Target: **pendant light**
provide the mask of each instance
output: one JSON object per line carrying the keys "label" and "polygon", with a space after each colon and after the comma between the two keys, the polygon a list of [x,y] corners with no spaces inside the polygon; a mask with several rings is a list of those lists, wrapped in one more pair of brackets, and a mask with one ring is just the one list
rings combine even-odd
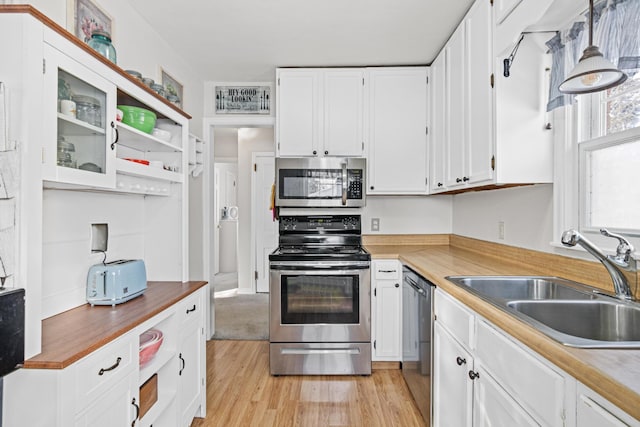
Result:
{"label": "pendant light", "polygon": [[616,86],[622,83],[627,79],[627,75],[623,72],[617,69],[613,64],[603,57],[597,46],[593,46],[593,0],[589,0],[589,46],[584,50],[583,54],[578,63],[562,84],[558,88],[560,92],[568,94],[579,94],[590,93],[605,90]]}

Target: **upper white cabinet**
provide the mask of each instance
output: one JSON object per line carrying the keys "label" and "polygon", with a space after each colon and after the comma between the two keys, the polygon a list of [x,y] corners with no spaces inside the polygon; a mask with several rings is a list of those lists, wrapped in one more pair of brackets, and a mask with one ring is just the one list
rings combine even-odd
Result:
{"label": "upper white cabinet", "polygon": [[424,67],[382,67],[367,69],[366,112],[366,145],[368,145],[368,183],[367,194],[427,194],[427,141],[428,69]]}
{"label": "upper white cabinet", "polygon": [[363,103],[364,69],[276,69],[277,91],[277,151],[279,156],[362,156],[364,149],[362,134],[363,130]]}
{"label": "upper white cabinet", "polygon": [[116,134],[115,125],[116,86],[83,65],[49,45],[44,44],[44,84],[43,105],[45,112],[43,119],[45,124],[47,139],[43,146],[43,179],[52,181],[101,187],[115,187],[115,146],[111,146]]}
{"label": "upper white cabinet", "polygon": [[[434,62],[433,80],[431,152],[434,157],[431,164],[431,192],[461,191],[478,187],[511,184],[544,183],[552,181],[552,158],[551,133],[546,129],[544,95],[549,90],[545,86],[545,70],[547,59],[537,35],[527,35],[519,49],[517,60],[509,78],[503,76],[503,60],[508,57],[522,31],[537,21],[542,14],[535,9],[540,5],[528,0],[493,2],[486,0],[476,1]],[[540,6],[543,11],[549,6],[546,1]]]}

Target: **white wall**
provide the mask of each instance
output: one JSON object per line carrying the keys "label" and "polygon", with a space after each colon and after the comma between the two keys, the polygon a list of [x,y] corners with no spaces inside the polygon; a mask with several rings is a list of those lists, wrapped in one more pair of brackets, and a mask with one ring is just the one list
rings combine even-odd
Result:
{"label": "white wall", "polygon": [[[362,234],[429,234],[452,233],[452,196],[371,196],[366,198],[366,206],[362,212]],[[371,227],[371,218],[380,218],[380,232],[372,232]]]}
{"label": "white wall", "polygon": [[[549,244],[553,238],[553,186],[549,184],[539,185],[460,194],[453,196],[453,233],[465,236],[530,249],[548,252],[554,252]],[[498,238],[498,225],[500,221],[504,221],[504,241]]]}
{"label": "white wall", "polygon": [[239,292],[252,292],[251,251],[251,192],[252,152],[274,152],[274,139],[273,128],[243,128],[238,131],[238,185],[237,190],[239,215],[238,220],[238,274]]}
{"label": "white wall", "polygon": [[222,158],[227,159],[238,158],[238,128],[226,128],[216,127],[214,130],[214,155],[216,159]]}

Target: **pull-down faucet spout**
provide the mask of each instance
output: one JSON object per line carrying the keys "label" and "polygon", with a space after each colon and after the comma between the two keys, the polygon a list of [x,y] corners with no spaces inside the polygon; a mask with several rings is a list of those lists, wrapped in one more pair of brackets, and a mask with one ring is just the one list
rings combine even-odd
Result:
{"label": "pull-down faucet spout", "polygon": [[635,249],[628,240],[621,235],[609,232],[607,229],[600,229],[601,234],[618,239],[619,243],[616,255],[611,255],[607,256],[591,242],[576,230],[571,229],[566,231],[562,234],[561,241],[563,245],[572,247],[576,245],[580,245],[604,265],[611,277],[617,298],[625,300],[633,300],[634,298],[632,290],[629,281],[625,272],[633,276],[633,283],[635,288],[636,276],[636,261],[631,254]]}

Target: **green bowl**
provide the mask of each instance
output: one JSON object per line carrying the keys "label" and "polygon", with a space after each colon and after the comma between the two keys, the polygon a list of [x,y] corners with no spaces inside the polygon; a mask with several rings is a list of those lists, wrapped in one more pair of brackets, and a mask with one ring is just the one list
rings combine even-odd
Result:
{"label": "green bowl", "polygon": [[139,107],[122,105],[118,105],[117,108],[123,111],[123,115],[122,122],[143,132],[151,134],[154,128],[157,118],[154,112]]}

